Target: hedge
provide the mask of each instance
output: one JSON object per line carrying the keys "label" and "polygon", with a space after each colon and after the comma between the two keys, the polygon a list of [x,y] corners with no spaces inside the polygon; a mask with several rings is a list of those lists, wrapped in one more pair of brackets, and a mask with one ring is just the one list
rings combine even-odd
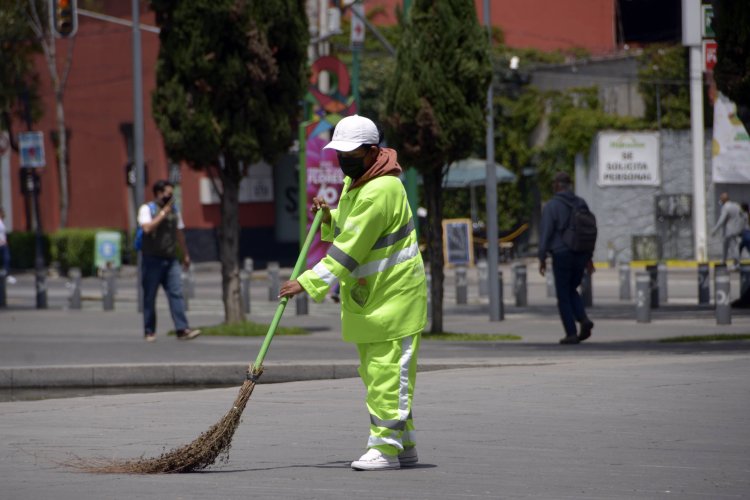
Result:
{"label": "hedge", "polygon": [[[76,228],[60,230],[54,233],[42,235],[43,241],[45,265],[49,265],[50,262],[59,262],[61,273],[66,274],[70,268],[79,267],[84,276],[94,274],[95,239],[97,232],[109,229],[81,229]],[[15,269],[29,269],[34,268],[35,252],[35,232],[11,232],[8,236],[11,254],[11,267]],[[121,243],[121,248],[123,263],[129,263],[131,243],[127,233],[121,232],[122,236]]]}

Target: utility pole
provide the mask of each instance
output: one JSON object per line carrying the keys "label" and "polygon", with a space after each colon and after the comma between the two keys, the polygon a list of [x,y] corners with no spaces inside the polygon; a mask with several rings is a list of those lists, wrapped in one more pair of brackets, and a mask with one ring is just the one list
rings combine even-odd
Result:
{"label": "utility pole", "polygon": [[[495,166],[493,100],[493,86],[491,81],[487,93],[487,120],[486,153],[487,160],[486,167],[486,180],[485,187],[486,191],[487,243],[488,276],[489,305],[490,321],[501,321],[500,300],[500,293],[498,275],[498,232],[497,209],[497,179]],[[492,41],[492,30],[489,0],[484,0],[483,14],[488,33],[490,48]]]}
{"label": "utility pole", "polygon": [[701,0],[682,0],[682,44],[689,47],[691,118],[692,145],[693,155],[693,209],[695,256],[696,261],[704,262],[708,259],[707,242],[707,232],[705,186],[704,143],[703,90],[702,59]]}
{"label": "utility pole", "polygon": [[[133,147],[133,154],[135,173],[135,197],[136,219],[138,210],[144,202],[144,137],[142,70],[140,28],[139,0],[132,0],[132,39],[133,61],[133,106],[134,110],[133,117],[134,142]],[[143,293],[141,284],[142,254],[138,250],[137,255],[137,287],[138,313],[143,311]]]}

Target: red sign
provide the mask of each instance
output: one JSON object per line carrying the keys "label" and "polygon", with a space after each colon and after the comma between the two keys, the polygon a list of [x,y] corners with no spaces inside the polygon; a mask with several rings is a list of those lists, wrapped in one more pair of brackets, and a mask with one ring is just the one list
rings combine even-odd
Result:
{"label": "red sign", "polygon": [[717,61],[717,42],[714,40],[703,40],[703,71],[712,71]]}

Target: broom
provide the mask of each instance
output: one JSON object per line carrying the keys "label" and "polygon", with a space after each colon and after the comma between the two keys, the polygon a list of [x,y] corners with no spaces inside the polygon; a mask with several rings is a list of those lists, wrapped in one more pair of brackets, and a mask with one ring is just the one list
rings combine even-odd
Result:
{"label": "broom", "polygon": [[[241,416],[257,382],[263,371],[262,363],[288,301],[290,297],[282,297],[255,362],[248,367],[245,380],[230,410],[215,424],[191,443],[164,453],[156,458],[144,458],[116,461],[99,460],[94,462],[82,460],[69,464],[74,467],[88,472],[105,473],[154,474],[165,473],[184,473],[203,469],[209,466],[222,456],[227,460],[232,438],[240,422]],[[292,273],[290,280],[296,279],[304,268],[306,257],[322,218],[323,211],[319,210],[314,219]]]}

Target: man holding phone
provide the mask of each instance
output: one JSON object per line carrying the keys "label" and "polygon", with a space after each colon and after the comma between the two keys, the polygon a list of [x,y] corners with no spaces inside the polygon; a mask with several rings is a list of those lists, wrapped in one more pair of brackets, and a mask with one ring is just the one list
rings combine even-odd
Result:
{"label": "man holding phone", "polygon": [[159,180],[153,186],[154,200],[141,206],[138,213],[138,223],[143,231],[142,250],[142,274],[144,325],[144,334],[146,342],[154,342],[156,338],[156,295],[160,284],[167,294],[169,306],[178,340],[190,340],[200,335],[200,330],[192,330],[188,327],[182,290],[180,266],[177,259],[177,250],[178,244],[182,254],[182,264],[186,269],[190,264],[190,259],[184,236],[184,223],[178,210],[174,204],[173,193],[174,187],[169,181]]}

